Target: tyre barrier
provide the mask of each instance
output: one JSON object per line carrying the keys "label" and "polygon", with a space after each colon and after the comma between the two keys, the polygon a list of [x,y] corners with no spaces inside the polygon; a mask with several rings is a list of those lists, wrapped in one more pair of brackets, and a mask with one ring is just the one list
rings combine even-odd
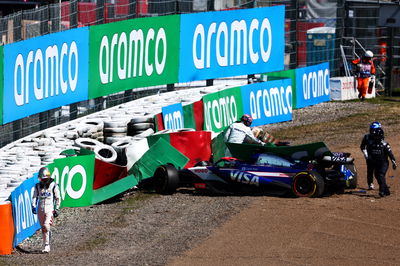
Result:
{"label": "tyre barrier", "polygon": [[96,158],[97,158],[105,162],[112,163],[114,163],[117,159],[117,152],[111,146],[103,144],[103,145],[96,146],[94,150]]}
{"label": "tyre barrier", "polygon": [[104,127],[103,131],[104,139],[104,143],[111,145],[112,143],[116,141],[120,141],[121,139],[122,138],[127,136],[127,119],[119,119],[117,120],[110,120],[104,121]]}
{"label": "tyre barrier", "polygon": [[126,148],[129,146],[132,141],[133,140],[121,140],[123,141],[118,141],[111,144],[111,147],[115,150],[117,154],[117,158],[115,162],[117,164],[122,166],[126,166],[127,162],[126,152]]}
{"label": "tyre barrier", "polygon": [[77,147],[82,148],[89,150],[94,151],[96,147],[104,145],[102,143],[96,140],[89,138],[79,138],[75,140],[75,144]]}
{"label": "tyre barrier", "polygon": [[79,136],[82,137],[86,137],[95,139],[101,142],[103,141],[104,137],[103,132],[104,126],[104,122],[103,120],[98,118],[99,119],[87,119],[83,121],[82,122],[83,127],[87,127],[89,129],[81,135]]}
{"label": "tyre barrier", "polygon": [[128,124],[128,136],[134,136],[139,135],[146,131],[146,130],[151,129],[154,131],[155,126],[154,123],[154,119],[155,118],[147,116],[149,117],[136,117],[132,118]]}
{"label": "tyre barrier", "polygon": [[148,129],[136,135],[135,136],[135,137],[140,139],[141,138],[145,138],[154,134],[155,133],[153,129],[151,128]]}

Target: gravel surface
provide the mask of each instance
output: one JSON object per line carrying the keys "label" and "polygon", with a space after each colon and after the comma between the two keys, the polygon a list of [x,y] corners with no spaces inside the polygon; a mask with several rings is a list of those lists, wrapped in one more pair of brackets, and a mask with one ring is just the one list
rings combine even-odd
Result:
{"label": "gravel surface", "polygon": [[[0,257],[0,264],[21,265],[87,264],[92,265],[165,265],[169,259],[182,253],[208,237],[215,230],[231,217],[247,207],[254,201],[256,197],[242,196],[202,196],[186,191],[169,196],[162,196],[136,191],[129,191],[122,199],[89,207],[62,209],[61,216],[57,218],[53,229],[52,252],[46,255],[38,254],[41,249],[41,238],[39,232],[29,239],[25,240],[11,256]],[[319,122],[335,120],[353,113],[358,113],[378,107],[370,103],[348,102],[329,102],[293,111],[293,121],[270,125],[266,127],[273,130]]]}
{"label": "gravel surface", "polygon": [[327,102],[321,103],[316,105],[294,110],[293,111],[292,121],[278,123],[267,125],[267,128],[272,129],[279,129],[291,127],[296,126],[300,126],[317,123],[323,122],[327,122],[331,121],[357,113],[370,111],[378,108],[378,105],[365,102],[361,102],[347,101],[345,102]]}

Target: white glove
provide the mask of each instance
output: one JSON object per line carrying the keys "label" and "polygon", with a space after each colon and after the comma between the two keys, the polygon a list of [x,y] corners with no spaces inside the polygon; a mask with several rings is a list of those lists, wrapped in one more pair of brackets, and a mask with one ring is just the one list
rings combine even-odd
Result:
{"label": "white glove", "polygon": [[367,150],[363,150],[364,157],[367,161],[368,159],[368,155]]}

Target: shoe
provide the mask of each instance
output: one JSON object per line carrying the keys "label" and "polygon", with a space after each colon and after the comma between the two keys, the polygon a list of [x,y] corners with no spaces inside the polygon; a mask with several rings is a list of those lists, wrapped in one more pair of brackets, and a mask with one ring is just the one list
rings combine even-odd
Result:
{"label": "shoe", "polygon": [[382,197],[386,196],[385,195],[385,193],[381,192],[379,192],[379,196]]}
{"label": "shoe", "polygon": [[391,194],[389,190],[388,190],[384,192],[385,196],[389,196]]}
{"label": "shoe", "polygon": [[363,95],[361,98],[361,102],[362,102],[366,99],[365,98]]}
{"label": "shoe", "polygon": [[43,248],[42,253],[49,253],[50,251],[50,245],[45,245],[44,250]]}
{"label": "shoe", "polygon": [[374,185],[375,184],[369,184],[368,189],[369,190],[373,190],[375,188]]}

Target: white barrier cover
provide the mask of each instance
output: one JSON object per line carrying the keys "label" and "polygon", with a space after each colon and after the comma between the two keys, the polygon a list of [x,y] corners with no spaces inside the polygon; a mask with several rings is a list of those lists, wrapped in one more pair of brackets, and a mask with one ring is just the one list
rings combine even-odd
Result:
{"label": "white barrier cover", "polygon": [[[331,96],[331,100],[337,100],[341,101],[346,100],[357,99],[358,97],[358,92],[356,88],[357,83],[354,77],[335,77],[330,79]],[[372,92],[372,93],[366,95],[366,98],[371,98],[375,97],[375,85]]]}

